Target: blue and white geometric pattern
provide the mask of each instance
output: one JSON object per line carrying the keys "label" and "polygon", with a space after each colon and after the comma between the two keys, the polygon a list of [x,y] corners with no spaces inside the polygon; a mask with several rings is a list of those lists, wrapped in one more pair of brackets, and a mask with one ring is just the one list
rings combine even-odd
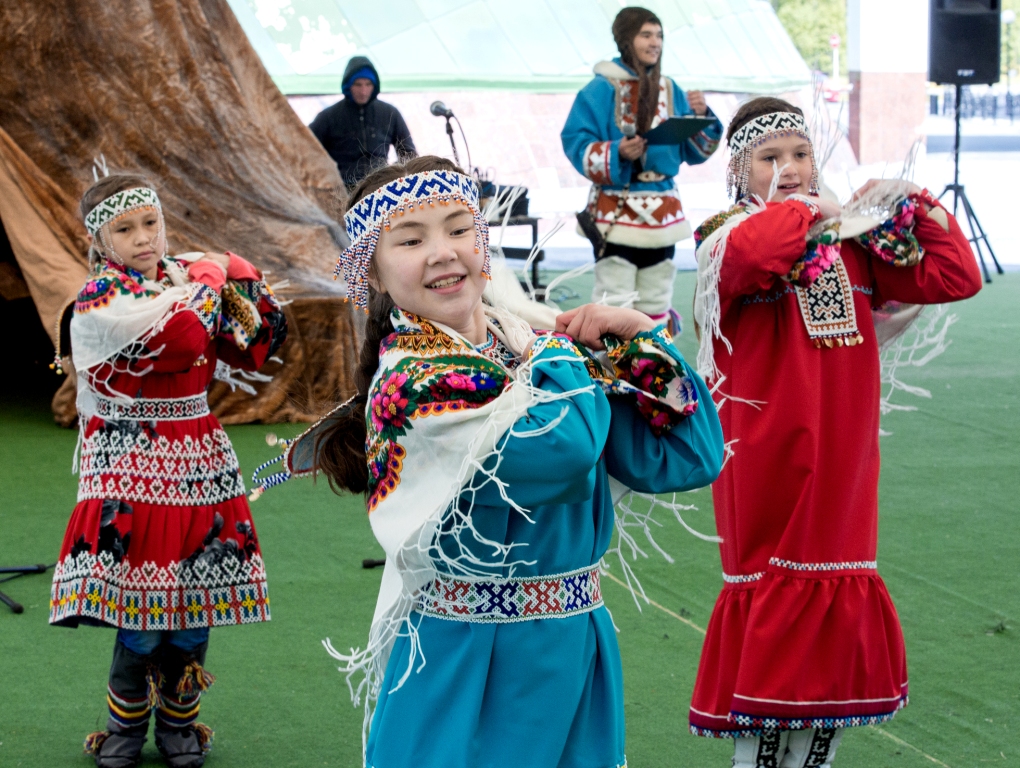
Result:
{"label": "blue and white geometric pattern", "polygon": [[486,623],[503,623],[546,618],[558,618],[590,612],[603,604],[598,565],[565,574],[533,577],[519,577],[489,581],[467,581],[441,575],[423,591],[417,610],[425,615],[449,620]]}
{"label": "blue and white geometric pattern", "polygon": [[475,253],[484,253],[483,274],[489,276],[488,227],[479,210],[479,189],[473,178],[453,171],[437,170],[400,177],[363,198],[345,214],[345,225],[351,244],[341,255],[333,270],[334,280],[342,274],[347,284],[347,297],[360,309],[367,312],[368,302],[368,271],[382,228],[388,228],[391,217],[404,215],[424,206],[459,204],[466,206],[472,213],[475,230]]}
{"label": "blue and white geometric pattern", "polygon": [[157,194],[154,190],[142,187],[130,189],[115,193],[102,201],[85,216],[85,224],[89,233],[95,236],[105,224],[127,213],[140,208],[153,207],[161,211],[161,205]]}
{"label": "blue and white geometric pattern", "polygon": [[471,177],[455,172],[438,170],[401,177],[387,184],[359,201],[344,217],[346,231],[353,247],[374,227],[383,223],[386,218],[395,213],[399,215],[412,208],[411,204],[431,198],[437,201],[444,198],[453,199],[460,197],[477,207],[479,191],[476,182]]}

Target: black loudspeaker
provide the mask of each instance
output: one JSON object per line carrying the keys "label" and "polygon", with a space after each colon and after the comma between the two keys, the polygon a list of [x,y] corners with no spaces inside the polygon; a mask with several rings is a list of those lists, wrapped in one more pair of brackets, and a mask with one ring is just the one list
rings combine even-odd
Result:
{"label": "black loudspeaker", "polygon": [[1000,80],[1001,13],[1000,0],[929,0],[929,60],[928,79],[934,83],[947,84],[992,84]]}

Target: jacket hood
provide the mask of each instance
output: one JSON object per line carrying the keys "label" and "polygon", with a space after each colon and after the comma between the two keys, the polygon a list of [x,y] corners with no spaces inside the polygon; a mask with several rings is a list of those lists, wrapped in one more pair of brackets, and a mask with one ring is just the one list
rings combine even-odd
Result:
{"label": "jacket hood", "polygon": [[368,103],[370,103],[376,99],[380,91],[380,79],[376,69],[370,60],[364,56],[354,56],[349,61],[345,69],[341,83],[341,89],[346,99],[351,99],[350,88],[353,81],[358,76],[365,77],[368,73],[362,71],[367,70],[371,73],[370,76],[374,81],[374,89]]}

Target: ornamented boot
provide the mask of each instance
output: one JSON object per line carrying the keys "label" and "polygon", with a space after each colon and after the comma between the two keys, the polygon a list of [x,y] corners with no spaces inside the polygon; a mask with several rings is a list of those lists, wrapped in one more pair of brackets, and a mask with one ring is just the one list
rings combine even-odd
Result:
{"label": "ornamented boot", "polygon": [[172,645],[163,645],[160,668],[163,675],[163,683],[159,691],[159,702],[156,714],[155,739],[157,747],[169,768],[199,768],[204,764],[205,756],[211,748],[214,734],[211,728],[197,721],[201,695],[214,681],[214,677],[204,670],[203,665],[208,644],[204,643],[191,653],[184,652]]}
{"label": "ornamented boot", "polygon": [[141,752],[146,739],[150,714],[158,683],[153,677],[158,674],[152,656],[139,656],[117,642],[115,646],[109,681],[107,698],[109,717],[106,731],[95,732],[86,737],[84,747],[85,753],[93,756],[98,768],[133,768],[141,762]]}

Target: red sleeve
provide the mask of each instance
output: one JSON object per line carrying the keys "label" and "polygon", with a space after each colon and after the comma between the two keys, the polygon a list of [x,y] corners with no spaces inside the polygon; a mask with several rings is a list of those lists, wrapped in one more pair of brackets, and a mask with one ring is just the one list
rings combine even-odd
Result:
{"label": "red sleeve", "polygon": [[232,367],[256,372],[276,350],[281,346],[287,335],[287,323],[281,309],[264,297],[260,301],[258,309],[263,321],[262,327],[258,334],[245,350],[240,349],[228,339],[221,336],[217,338],[217,356]]}
{"label": "red sleeve", "polygon": [[227,278],[233,280],[262,280],[262,274],[252,264],[236,254],[229,251],[224,252],[230,259],[227,271]]}
{"label": "red sleeve", "polygon": [[188,273],[189,279],[193,282],[199,282],[218,292],[222,289],[226,281],[227,276],[219,265],[210,261],[197,261],[188,266]]}
{"label": "red sleeve", "polygon": [[955,218],[947,212],[949,231],[945,231],[939,223],[929,215],[924,205],[919,205],[915,217],[914,234],[925,253],[919,264],[912,267],[896,267],[877,258],[870,258],[875,290],[872,301],[876,307],[890,300],[918,304],[927,304],[957,301],[974,296],[982,288],[981,275],[969,242]]}
{"label": "red sleeve", "polygon": [[781,203],[769,203],[764,211],[752,215],[728,233],[719,280],[720,297],[723,301],[769,288],[777,278],[788,274],[796,261],[804,256],[807,245],[806,235],[817,216],[805,205],[795,199]]}
{"label": "red sleeve", "polygon": [[220,298],[218,293],[204,284],[197,284],[196,291],[186,305],[174,312],[162,330],[148,341],[146,345],[156,356],[146,361],[147,366],[150,362],[156,372],[178,372],[188,370],[207,348],[216,330],[216,322],[220,309]]}

